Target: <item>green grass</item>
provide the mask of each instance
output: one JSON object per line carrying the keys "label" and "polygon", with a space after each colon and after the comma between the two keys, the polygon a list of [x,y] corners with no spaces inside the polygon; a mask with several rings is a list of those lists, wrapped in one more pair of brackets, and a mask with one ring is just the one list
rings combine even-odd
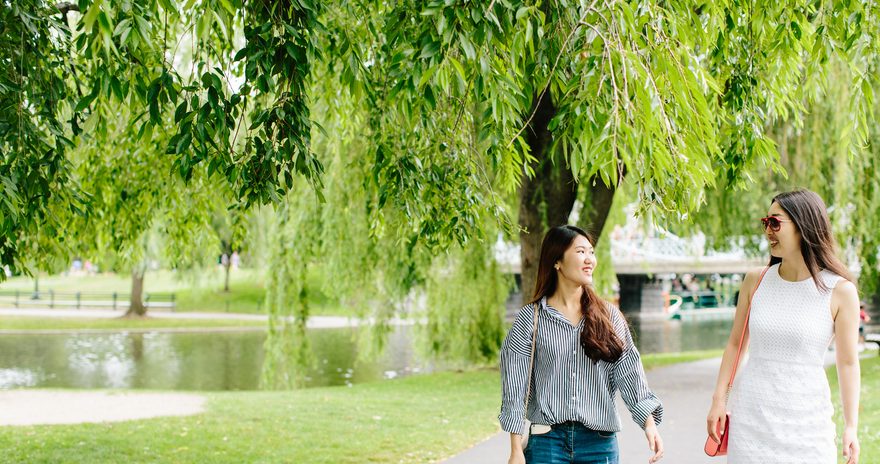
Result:
{"label": "green grass", "polygon": [[[880,455],[880,414],[876,414],[880,407],[880,357],[875,356],[861,360],[861,387],[858,436],[861,449],[861,458],[860,462],[871,463]],[[838,430],[838,436],[842,437],[843,425],[843,419],[840,401],[837,372],[835,367],[830,367],[827,372],[833,395],[833,399],[835,406],[835,420]]]}
{"label": "green grass", "polygon": [[0,316],[0,330],[28,331],[45,330],[89,330],[93,329],[106,330],[165,329],[163,328],[180,329],[247,327],[267,327],[267,322],[259,321],[224,319],[165,319],[151,318],[140,320],[136,320],[117,318],[108,319],[100,318],[51,318],[20,316]]}
{"label": "green grass", "polygon": [[486,437],[497,430],[498,372],[486,370],[461,373],[440,373],[346,387],[317,388],[290,392],[236,392],[208,394],[207,412],[198,416],[133,421],[120,423],[17,427],[0,427],[0,446],[3,450],[1,462],[44,463],[148,462],[223,463],[419,463],[433,462],[457,452],[477,437]]}
{"label": "green grass", "polygon": [[[222,312],[256,314],[265,314],[265,285],[261,273],[252,269],[232,269],[230,276],[230,292],[223,292],[225,274],[221,268],[212,268],[202,272],[197,276],[165,270],[148,271],[144,280],[144,293],[175,293],[177,312]],[[66,276],[62,275],[39,276],[39,289],[45,296],[51,290],[58,293],[112,293],[129,294],[131,286],[130,276],[107,273],[95,275]],[[348,316],[354,315],[354,311],[337,303],[316,289],[320,287],[317,277],[310,277],[309,282],[313,305],[310,309],[312,315],[325,315]],[[14,277],[0,284],[0,291],[20,291],[23,298],[28,298],[34,290],[34,280],[26,277]],[[0,306],[11,306],[14,297],[0,297]]]}
{"label": "green grass", "polygon": [[[499,374],[497,370],[477,370],[465,372],[429,374],[347,387],[318,388],[288,392],[230,392],[208,393],[207,413],[181,418],[162,418],[105,424],[11,427],[0,427],[0,446],[3,450],[1,462],[56,463],[132,462],[211,463],[417,463],[434,462],[454,454],[498,430],[496,418],[498,410]],[[863,462],[880,452],[880,416],[871,413],[880,409],[880,357],[862,360],[862,397],[860,427]],[[668,354],[650,354],[642,357],[647,368],[716,356],[719,350]],[[832,387],[836,392],[836,375],[833,368],[828,372]]]}
{"label": "green grass", "polygon": [[[0,427],[0,441],[4,462],[55,463],[131,462],[228,463],[419,463],[434,462],[453,455],[498,431],[497,419],[500,389],[497,368],[464,372],[447,372],[344,387],[317,388],[288,392],[232,392],[208,393],[207,413],[185,418],[162,418],[118,423],[16,427]],[[647,368],[715,356],[719,352],[704,351],[684,353],[645,355],[643,360]]]}

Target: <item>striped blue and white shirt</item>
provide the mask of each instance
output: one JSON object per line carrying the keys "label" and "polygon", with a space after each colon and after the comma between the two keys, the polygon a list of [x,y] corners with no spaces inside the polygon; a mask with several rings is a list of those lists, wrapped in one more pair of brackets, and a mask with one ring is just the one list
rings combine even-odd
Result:
{"label": "striped blue and white shirt", "polygon": [[[624,344],[624,352],[614,364],[603,361],[593,362],[584,352],[579,339],[584,320],[574,327],[557,309],[548,306],[544,297],[539,303],[537,337],[528,418],[532,423],[552,425],[568,421],[580,422],[588,428],[601,431],[616,432],[621,431],[621,422],[615,406],[614,394],[619,390],[635,422],[643,429],[649,415],[653,415],[656,424],[661,423],[663,411],[661,402],[648,387],[640,357],[624,318],[618,308],[608,305],[614,329]],[[526,430],[523,413],[529,370],[534,311],[534,306],[530,304],[521,309],[503,344],[501,353],[502,404],[499,419],[503,430],[512,433],[523,434]]]}

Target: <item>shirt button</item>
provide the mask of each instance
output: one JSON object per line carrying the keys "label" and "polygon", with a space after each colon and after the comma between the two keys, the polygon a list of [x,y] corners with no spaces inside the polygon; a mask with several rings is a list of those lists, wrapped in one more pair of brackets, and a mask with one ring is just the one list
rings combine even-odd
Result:
{"label": "shirt button", "polygon": [[573,353],[571,354],[576,354],[576,350],[571,352]]}
{"label": "shirt button", "polygon": [[572,396],[571,398],[572,400],[576,400],[576,396]]}

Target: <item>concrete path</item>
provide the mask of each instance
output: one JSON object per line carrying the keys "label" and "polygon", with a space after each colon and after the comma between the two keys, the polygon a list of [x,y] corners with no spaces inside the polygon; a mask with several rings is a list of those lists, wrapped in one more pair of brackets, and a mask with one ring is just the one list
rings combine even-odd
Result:
{"label": "concrete path", "polygon": [[[665,453],[661,463],[676,464],[718,464],[718,458],[709,458],[703,451],[706,435],[705,419],[711,404],[711,397],[720,364],[720,358],[697,361],[674,365],[652,370],[647,373],[649,384],[664,404],[664,419],[659,429],[664,442]],[[509,434],[502,431],[456,456],[441,462],[445,464],[506,464],[509,456]],[[651,455],[643,432],[632,420],[626,405],[618,395],[617,407],[623,423],[623,429],[618,435],[622,462],[627,464],[646,462]],[[834,351],[828,350],[825,361],[826,367],[834,364]]]}
{"label": "concrete path", "polygon": [[183,416],[197,414],[203,411],[205,399],[202,395],[179,393],[136,393],[90,392],[39,390],[10,390],[0,392],[0,426],[14,425],[59,424],[70,424],[92,422],[114,422],[165,416]]}

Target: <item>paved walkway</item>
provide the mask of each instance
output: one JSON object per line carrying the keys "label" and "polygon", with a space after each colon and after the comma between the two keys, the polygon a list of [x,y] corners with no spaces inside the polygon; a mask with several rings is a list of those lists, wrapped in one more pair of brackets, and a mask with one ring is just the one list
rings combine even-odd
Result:
{"label": "paved walkway", "polygon": [[[718,458],[710,458],[703,453],[706,434],[705,419],[711,404],[711,397],[720,364],[720,357],[654,369],[647,373],[649,384],[664,404],[664,419],[659,429],[664,442],[664,458],[659,462],[671,464],[718,464]],[[445,464],[506,464],[509,456],[509,433],[501,432],[493,436],[456,456],[441,462]],[[639,427],[633,422],[625,404],[618,395],[617,407],[623,423],[623,430],[618,435],[622,461],[628,464],[646,462],[651,455],[644,435]],[[825,363],[828,367],[834,363],[834,351],[827,351]]]}
{"label": "paved walkway", "polygon": [[185,393],[169,393],[99,392],[51,390],[9,390],[0,392],[0,426],[14,425],[61,424],[70,424],[92,422],[113,422],[167,416],[183,416],[201,413],[204,409],[205,398],[201,395]]}

